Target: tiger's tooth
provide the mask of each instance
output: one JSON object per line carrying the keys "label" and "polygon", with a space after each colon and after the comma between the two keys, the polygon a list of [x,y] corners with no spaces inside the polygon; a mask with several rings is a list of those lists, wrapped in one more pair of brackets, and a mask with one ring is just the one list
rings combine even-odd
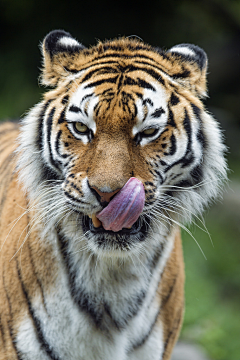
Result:
{"label": "tiger's tooth", "polygon": [[94,227],[97,228],[101,226],[102,225],[101,221],[97,218],[95,214],[91,214],[93,215],[91,216]]}

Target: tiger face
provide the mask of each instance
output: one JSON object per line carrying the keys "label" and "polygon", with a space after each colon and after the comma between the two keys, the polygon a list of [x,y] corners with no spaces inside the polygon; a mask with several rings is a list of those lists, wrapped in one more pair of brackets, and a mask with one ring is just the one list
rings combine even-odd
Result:
{"label": "tiger face", "polygon": [[[186,44],[178,45],[167,51],[156,49],[136,40],[121,39],[99,44],[91,49],[86,49],[67,33],[62,31],[55,31],[48,35],[43,44],[44,65],[42,83],[56,88],[46,94],[44,101],[35,108],[25,120],[22,135],[24,145],[19,148],[22,157],[19,161],[23,182],[30,190],[32,199],[38,198],[43,183],[49,195],[49,213],[54,223],[64,221],[66,213],[70,220],[66,226],[70,232],[84,235],[88,244],[94,252],[116,253],[127,253],[133,251],[146,241],[155,244],[157,234],[165,236],[171,231],[172,225],[180,224],[202,211],[205,205],[216,195],[218,186],[225,174],[225,164],[222,154],[224,150],[219,130],[215,121],[205,110],[201,100],[206,94],[206,81],[207,57],[203,50],[195,46]],[[143,184],[145,201],[138,218],[129,229],[120,224],[120,230],[114,231],[106,229],[97,215],[118,196],[121,200],[121,191],[130,178],[138,179]],[[24,179],[25,172],[32,173],[32,179]],[[30,161],[29,148],[36,161]],[[38,163],[42,163],[42,169],[36,168]],[[28,126],[32,122],[31,130]]]}

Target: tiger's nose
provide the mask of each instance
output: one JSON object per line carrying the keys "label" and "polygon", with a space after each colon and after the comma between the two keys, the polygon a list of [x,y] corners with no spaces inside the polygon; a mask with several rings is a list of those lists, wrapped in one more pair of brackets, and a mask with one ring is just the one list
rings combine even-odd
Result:
{"label": "tiger's nose", "polygon": [[116,191],[108,192],[104,192],[100,190],[95,186],[92,186],[91,189],[95,194],[97,198],[100,202],[102,206],[106,207],[115,194],[117,194],[120,190],[121,189],[114,190]]}

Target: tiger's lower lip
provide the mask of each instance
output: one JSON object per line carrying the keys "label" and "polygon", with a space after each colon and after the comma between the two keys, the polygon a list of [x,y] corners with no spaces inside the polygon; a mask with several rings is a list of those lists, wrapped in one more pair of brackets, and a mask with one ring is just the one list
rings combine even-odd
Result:
{"label": "tiger's lower lip", "polygon": [[[104,227],[102,225],[102,223],[96,216],[96,214],[91,214],[93,215],[88,215],[88,216],[92,221],[94,228]],[[130,230],[132,227],[133,226],[126,228]]]}
{"label": "tiger's lower lip", "polygon": [[92,233],[97,234],[119,235],[133,235],[139,233],[142,229],[144,233],[145,231],[145,226],[141,220],[140,219],[140,218],[133,224],[131,228],[124,228],[121,230],[117,232],[110,230],[105,230],[102,225],[97,223],[97,226],[95,226],[95,220],[93,215],[87,215],[89,216],[84,216],[83,221],[83,225],[89,229]]}

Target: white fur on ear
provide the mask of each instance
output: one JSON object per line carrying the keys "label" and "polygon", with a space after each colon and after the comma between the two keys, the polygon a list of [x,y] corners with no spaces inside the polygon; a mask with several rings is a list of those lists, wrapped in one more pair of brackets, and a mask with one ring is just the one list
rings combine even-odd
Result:
{"label": "white fur on ear", "polygon": [[205,69],[207,66],[208,61],[207,56],[204,50],[197,46],[192,44],[187,44],[183,44],[175,45],[169,50],[167,52],[172,54],[181,56],[184,61],[193,62],[197,64],[201,71]]}
{"label": "white fur on ear", "polygon": [[169,50],[170,52],[179,53],[184,55],[188,55],[194,57],[196,55],[195,52],[188,47],[182,46],[177,46],[179,45],[175,46]]}
{"label": "white fur on ear", "polygon": [[62,46],[69,47],[73,47],[73,46],[75,47],[80,45],[75,39],[67,37],[64,37],[60,38],[60,40],[58,40],[57,44],[61,44]]}

